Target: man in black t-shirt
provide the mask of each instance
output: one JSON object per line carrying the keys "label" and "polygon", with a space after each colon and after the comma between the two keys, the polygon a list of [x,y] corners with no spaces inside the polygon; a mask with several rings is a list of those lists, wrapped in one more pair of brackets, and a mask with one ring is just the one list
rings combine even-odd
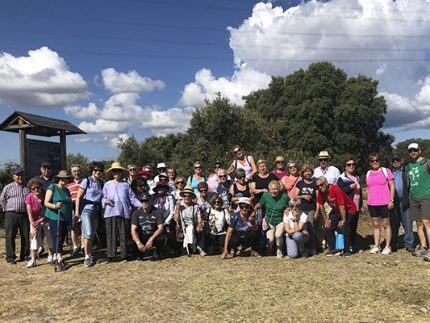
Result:
{"label": "man in black t-shirt", "polygon": [[161,260],[161,249],[166,245],[166,238],[164,234],[164,218],[162,213],[156,208],[152,206],[150,196],[148,193],[142,193],[141,198],[142,207],[133,212],[132,217],[132,222],[131,231],[132,237],[136,244],[138,249],[138,255],[137,260],[142,260],[146,253],[155,246],[155,250],[153,252],[153,256],[152,260]]}

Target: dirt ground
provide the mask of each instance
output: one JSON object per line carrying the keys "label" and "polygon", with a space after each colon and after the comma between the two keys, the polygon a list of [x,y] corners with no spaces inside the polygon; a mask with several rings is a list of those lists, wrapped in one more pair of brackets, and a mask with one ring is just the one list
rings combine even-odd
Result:
{"label": "dirt ground", "polygon": [[[401,322],[430,322],[430,264],[401,250],[389,256],[371,255],[368,250],[348,258],[318,256],[306,259],[291,260],[272,257],[255,258],[241,257],[222,261],[219,256],[203,257],[198,256],[167,259],[157,263],[152,261],[99,264],[91,268],[84,268],[81,258],[68,260],[71,267],[67,272],[55,273],[43,258],[37,268],[27,269],[23,261],[14,266],[8,265],[3,259],[0,263],[0,321],[84,321],[89,322],[110,321],[147,322],[151,321],[174,322],[261,322],[297,321],[322,322],[373,322],[378,321]],[[362,242],[370,241],[370,224],[363,216],[360,221],[359,232],[364,238]],[[4,232],[0,232],[0,252],[4,258]]]}

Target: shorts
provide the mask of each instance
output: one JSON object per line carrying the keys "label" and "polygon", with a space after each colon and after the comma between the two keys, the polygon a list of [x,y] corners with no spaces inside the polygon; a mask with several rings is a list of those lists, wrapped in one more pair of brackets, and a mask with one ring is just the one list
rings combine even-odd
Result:
{"label": "shorts", "polygon": [[84,239],[93,239],[95,234],[97,231],[99,221],[98,216],[98,212],[97,210],[87,209],[83,209],[80,217],[81,221],[82,233]]}
{"label": "shorts", "polygon": [[381,218],[381,219],[390,217],[389,216],[389,214],[388,205],[377,206],[373,206],[369,205],[368,206],[369,213],[372,218]]}
{"label": "shorts", "polygon": [[72,210],[71,227],[73,229],[79,229],[81,224],[81,219],[78,219],[78,221],[75,220],[75,210],[72,206]]}
{"label": "shorts", "polygon": [[430,196],[426,197],[425,197],[417,199],[410,199],[410,210],[412,221],[429,220],[430,220]]}
{"label": "shorts", "polygon": [[36,231],[36,235],[31,239],[30,240],[30,250],[38,250],[40,246],[41,247],[43,246],[42,233],[42,229],[45,234],[45,235],[48,245],[49,248],[52,249],[52,244],[50,231],[48,222],[43,222],[37,227]]}

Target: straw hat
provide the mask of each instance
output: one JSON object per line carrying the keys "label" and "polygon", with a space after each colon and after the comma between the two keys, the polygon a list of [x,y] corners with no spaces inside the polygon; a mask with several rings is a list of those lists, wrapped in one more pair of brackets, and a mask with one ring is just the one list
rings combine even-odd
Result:
{"label": "straw hat", "polygon": [[329,153],[326,151],[320,151],[318,157],[319,158],[325,158],[329,159],[330,157]]}
{"label": "straw hat", "polygon": [[68,170],[60,170],[58,174],[54,176],[54,178],[67,179],[69,179],[73,177],[66,171]]}
{"label": "straw hat", "polygon": [[113,176],[112,171],[118,169],[122,171],[121,174],[121,178],[124,178],[128,176],[128,170],[122,166],[120,162],[114,162],[110,165],[112,166],[106,171],[108,178],[113,178]]}
{"label": "straw hat", "polygon": [[285,158],[282,156],[277,156],[275,160],[275,162],[285,162]]}
{"label": "straw hat", "polygon": [[236,204],[246,204],[251,206],[251,204],[252,206],[251,201],[249,197],[239,197],[238,202],[237,200]]}
{"label": "straw hat", "polygon": [[189,194],[193,196],[193,198],[196,198],[196,196],[194,192],[194,190],[191,185],[186,185],[183,191],[181,193],[180,191],[180,196],[183,197],[184,197],[185,194]]}

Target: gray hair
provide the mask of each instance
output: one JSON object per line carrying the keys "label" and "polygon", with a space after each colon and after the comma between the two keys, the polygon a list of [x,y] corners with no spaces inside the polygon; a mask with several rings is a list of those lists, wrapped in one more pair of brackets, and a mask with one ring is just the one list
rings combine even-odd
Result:
{"label": "gray hair", "polygon": [[317,183],[318,181],[324,183],[328,183],[328,181],[326,177],[324,176],[320,176],[316,179]]}
{"label": "gray hair", "polygon": [[278,191],[280,190],[280,184],[278,180],[273,180],[268,184],[268,188],[270,188],[270,186],[274,186],[273,185],[277,187]]}
{"label": "gray hair", "polygon": [[290,207],[297,206],[300,208],[301,204],[301,200],[297,198],[293,198],[288,202],[288,206]]}
{"label": "gray hair", "polygon": [[227,175],[227,171],[224,169],[219,169],[217,173],[217,175]]}

